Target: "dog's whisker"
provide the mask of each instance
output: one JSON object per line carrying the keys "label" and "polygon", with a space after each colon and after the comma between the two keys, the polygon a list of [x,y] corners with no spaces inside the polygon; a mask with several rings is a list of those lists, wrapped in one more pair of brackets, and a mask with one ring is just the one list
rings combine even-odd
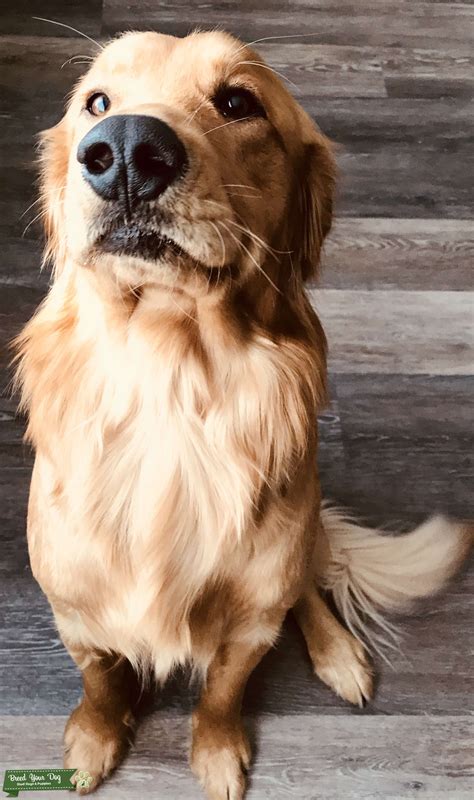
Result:
{"label": "dog's whisker", "polygon": [[[175,279],[170,289],[169,297],[171,301],[181,313],[192,321],[196,324],[198,324],[197,318],[190,314],[175,300],[174,293],[177,281],[178,271],[181,265],[181,260],[182,259],[178,258],[178,268],[175,274]],[[194,266],[194,272],[196,272],[196,266]]]}
{"label": "dog's whisker", "polygon": [[[21,215],[19,218],[20,222],[32,208],[39,203],[44,202],[44,198],[41,196],[40,196],[34,200]],[[59,196],[60,196],[62,192],[66,189],[66,185],[64,185],[60,187],[54,192]]]}
{"label": "dog's whisker", "polygon": [[[226,222],[231,224],[254,239],[260,246],[268,252],[278,261],[277,255],[287,255],[290,251],[277,250],[271,246],[246,226],[240,224],[229,218],[226,218]],[[217,201],[209,200],[202,201],[214,205],[227,212],[227,208],[222,204]],[[240,219],[240,215],[238,215]]]}
{"label": "dog's whisker", "polygon": [[197,318],[190,314],[184,309],[182,307],[174,298],[172,292],[170,295],[170,300],[183,315],[190,319],[193,323],[198,324],[198,322]]}
{"label": "dog's whisker", "polygon": [[234,51],[234,55],[235,55],[249,47],[249,48],[256,44],[268,41],[274,41],[287,39],[302,38],[312,37],[321,35],[319,32],[311,32],[313,33],[300,34],[300,33],[280,35],[276,35],[263,37],[257,39],[243,44]]}
{"label": "dog's whisker", "polygon": [[226,254],[225,243],[221,233],[220,232],[216,224],[213,222],[209,220],[209,223],[213,228],[216,232],[220,240],[222,248],[222,265],[224,266],[226,263]]}
{"label": "dog's whisker", "polygon": [[72,26],[68,24],[46,18],[35,16],[31,17],[33,19],[59,26],[72,31],[83,37],[89,41],[102,51],[106,48],[98,42],[87,34]]}
{"label": "dog's whisker", "polygon": [[292,279],[294,279],[296,278],[296,274],[294,266],[292,256],[292,252],[294,251],[288,251],[289,260],[290,264],[291,274]]}
{"label": "dog's whisker", "polygon": [[244,118],[234,119],[229,121],[204,132],[203,135],[205,136],[209,134],[214,131],[232,124],[239,122],[239,123],[249,119],[251,119],[251,117],[242,117]]}
{"label": "dog's whisker", "polygon": [[247,226],[241,225],[233,220],[227,218],[226,221],[236,227],[240,230],[245,233],[253,239],[258,244],[269,253],[278,260],[275,255],[276,251],[262,239],[256,234],[250,230]]}
{"label": "dog's whisker", "polygon": [[253,238],[263,247],[269,252],[273,255],[277,254],[280,255],[287,255],[292,251],[286,250],[280,250],[276,249],[271,246],[246,226],[240,225],[234,221],[230,220],[226,220],[232,222],[232,224],[240,228]]}
{"label": "dog's whisker", "polygon": [[[71,64],[87,64],[93,62],[94,58],[92,56],[82,55],[75,55],[63,62],[60,68],[62,70],[66,65]],[[83,60],[76,60],[81,59]]]}
{"label": "dog's whisker", "polygon": [[221,221],[220,221],[223,226],[229,234],[235,241],[247,254],[251,260],[257,268],[266,279],[273,288],[280,294],[283,294],[279,288],[273,281],[256,259],[249,249],[245,246],[241,240],[236,237],[230,229]]}
{"label": "dog's whisker", "polygon": [[228,213],[229,211],[229,207],[220,202],[215,200],[205,199],[204,199],[200,202],[203,202],[207,204],[211,204],[224,211]]}
{"label": "dog's whisker", "polygon": [[258,199],[258,195],[249,194],[245,194],[233,192],[227,192],[228,196],[231,197],[247,198],[254,199]]}
{"label": "dog's whisker", "polygon": [[209,102],[209,100],[206,96],[202,101],[186,120],[186,123],[190,123],[201,109],[201,108]]}
{"label": "dog's whisker", "polygon": [[39,197],[33,201],[21,215],[18,220],[22,220],[31,209],[36,205],[42,201],[42,199],[43,198]]}
{"label": "dog's whisker", "polygon": [[23,231],[21,235],[22,239],[26,234],[29,229],[34,223],[42,218],[46,217],[47,213],[47,211],[43,209],[27,224]]}
{"label": "dog's whisker", "polygon": [[267,70],[273,73],[277,76],[288,82],[299,94],[301,91],[300,87],[285,75],[269,65],[254,61],[242,61],[235,66],[246,65],[250,65],[259,67]]}
{"label": "dog's whisker", "polygon": [[259,195],[261,195],[261,191],[260,193],[255,187],[249,185],[243,184],[221,184],[222,189],[223,188],[241,188],[248,189],[254,191]]}

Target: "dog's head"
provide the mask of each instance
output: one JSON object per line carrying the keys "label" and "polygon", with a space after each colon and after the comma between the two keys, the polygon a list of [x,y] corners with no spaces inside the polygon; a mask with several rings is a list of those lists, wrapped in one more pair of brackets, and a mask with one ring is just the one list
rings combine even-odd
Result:
{"label": "dog's head", "polygon": [[274,74],[252,50],[224,32],[195,33],[183,39],[152,33],[128,33],[105,47],[75,89],[63,121],[43,135],[42,175],[49,253],[60,272],[66,262],[103,271],[131,287],[153,282],[194,294],[249,280],[266,280],[282,289],[289,280],[306,279],[317,267],[322,242],[330,226],[334,166],[328,142]]}

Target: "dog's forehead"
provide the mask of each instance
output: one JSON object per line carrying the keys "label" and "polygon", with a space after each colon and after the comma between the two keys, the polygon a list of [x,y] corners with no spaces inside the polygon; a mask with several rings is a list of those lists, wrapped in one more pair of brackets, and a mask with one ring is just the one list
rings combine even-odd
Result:
{"label": "dog's forehead", "polygon": [[205,83],[225,74],[239,59],[239,54],[245,46],[229,34],[217,31],[211,32],[194,33],[186,37],[180,38],[154,32],[126,34],[110,43],[99,56],[93,66],[91,72],[94,76],[103,76],[110,80],[132,78],[136,80],[145,79],[151,76],[170,79],[175,83],[186,83],[189,89],[193,84]]}

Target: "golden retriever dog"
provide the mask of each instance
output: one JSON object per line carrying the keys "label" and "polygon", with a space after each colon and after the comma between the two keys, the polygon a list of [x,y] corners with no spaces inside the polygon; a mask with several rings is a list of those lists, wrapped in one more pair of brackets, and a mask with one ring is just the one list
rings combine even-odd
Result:
{"label": "golden retriever dog", "polygon": [[[223,32],[200,32],[181,39],[155,33],[128,33],[103,48],[72,94],[65,117],[42,137],[42,189],[49,260],[54,264],[53,283],[43,304],[18,338],[18,381],[29,420],[27,435],[36,452],[28,514],[28,541],[33,572],[51,605],[61,639],[83,675],[84,698],[70,716],[65,733],[65,766],[91,772],[93,790],[124,758],[132,729],[137,689],[147,674],[162,682],[177,666],[189,664],[202,680],[202,697],[193,715],[191,766],[211,800],[241,800],[251,755],[240,714],[241,700],[249,674],[277,639],[285,614],[293,607],[318,677],[349,702],[361,704],[372,695],[372,671],[366,652],[367,617],[384,625],[383,610],[400,611],[416,598],[436,592],[463,561],[470,535],[463,525],[437,518],[398,538],[356,526],[337,511],[322,507],[317,467],[317,416],[326,398],[326,342],[321,326],[305,294],[304,282],[317,273],[323,241],[330,228],[335,167],[330,144],[255,51]],[[333,615],[323,596],[330,590],[345,626]]]}

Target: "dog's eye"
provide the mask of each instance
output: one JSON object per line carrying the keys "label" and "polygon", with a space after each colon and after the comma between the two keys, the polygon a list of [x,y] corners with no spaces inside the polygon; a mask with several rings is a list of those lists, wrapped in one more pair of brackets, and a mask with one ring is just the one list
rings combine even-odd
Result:
{"label": "dog's eye", "polygon": [[227,87],[220,90],[214,98],[214,105],[224,117],[236,120],[243,119],[250,117],[265,117],[265,110],[257,98],[247,89],[236,87]]}
{"label": "dog's eye", "polygon": [[102,93],[96,92],[89,97],[86,104],[86,110],[92,115],[97,116],[104,115],[110,106],[110,100],[106,94]]}

